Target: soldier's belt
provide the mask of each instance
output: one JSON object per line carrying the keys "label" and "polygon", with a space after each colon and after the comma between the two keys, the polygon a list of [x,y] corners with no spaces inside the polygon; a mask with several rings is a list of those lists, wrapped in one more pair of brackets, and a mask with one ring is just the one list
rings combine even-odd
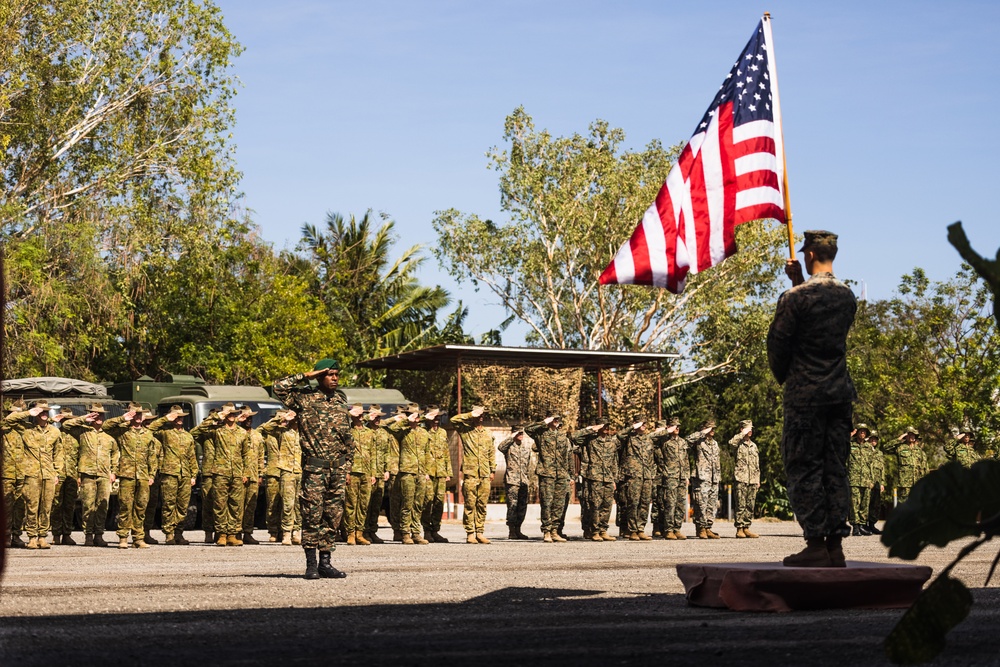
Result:
{"label": "soldier's belt", "polygon": [[316,467],[326,469],[338,468],[346,463],[346,455],[342,455],[336,459],[328,459],[316,457],[305,457],[304,461],[304,465],[311,467]]}

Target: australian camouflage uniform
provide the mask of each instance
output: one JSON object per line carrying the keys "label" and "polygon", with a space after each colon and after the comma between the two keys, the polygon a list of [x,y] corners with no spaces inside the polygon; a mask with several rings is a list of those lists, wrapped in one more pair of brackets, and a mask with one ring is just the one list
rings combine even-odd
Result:
{"label": "australian camouflage uniform", "polygon": [[535,441],[532,447],[538,456],[537,469],[541,518],[541,529],[547,541],[563,541],[558,532],[560,519],[565,514],[570,485],[571,469],[570,443],[567,434],[558,427],[551,428],[544,420],[525,426],[525,432]]}
{"label": "australian camouflage uniform", "polygon": [[[74,529],[74,513],[79,490],[78,471],[79,441],[63,426],[60,430],[60,438],[56,446],[55,459],[55,467],[58,481],[55,487],[51,516],[51,528],[55,544],[74,545],[71,535]],[[62,421],[72,417],[72,410],[65,406],[60,413]]]}
{"label": "australian camouflage uniform", "polygon": [[298,500],[299,482],[296,469],[301,455],[298,432],[294,424],[285,418],[286,410],[279,410],[273,418],[260,427],[265,439],[265,456],[266,496],[268,532],[272,541],[280,541],[286,546],[292,544],[292,534],[295,527],[295,517]]}
{"label": "australian camouflage uniform", "polygon": [[302,517],[302,545],[305,550],[319,548],[320,554],[335,550],[335,538],[344,510],[345,490],[345,471],[349,473],[353,460],[354,449],[350,420],[342,391],[337,391],[328,395],[317,389],[302,384],[306,382],[305,375],[301,373],[276,381],[273,386],[274,394],[298,415],[302,458],[302,480],[299,500]]}
{"label": "australian camouflage uniform", "polygon": [[[405,544],[429,543],[421,535],[421,516],[423,495],[426,488],[426,471],[428,438],[426,432],[408,418],[400,418],[388,425],[388,430],[398,440],[399,452],[399,462],[396,482],[399,496],[401,541]],[[416,415],[419,411],[412,407],[410,415]]]}
{"label": "australian camouflage uniform", "polygon": [[348,534],[347,543],[366,545],[371,543],[364,537],[365,524],[370,501],[372,487],[375,481],[374,432],[359,421],[352,426],[351,432],[354,443],[354,457],[346,491],[345,512],[346,529]]}
{"label": "australian camouflage uniform", "polygon": [[[99,422],[88,422],[85,417],[77,417],[63,421],[63,428],[76,437],[79,443],[77,467],[80,483],[79,495],[81,501],[85,543],[89,546],[106,546],[103,537],[107,516],[113,476],[113,470],[117,469],[119,450],[115,439],[100,428],[103,424]],[[88,411],[103,414],[105,409],[99,404],[88,406]]]}
{"label": "australian camouflage uniform", "polygon": [[426,423],[428,447],[427,472],[429,479],[423,505],[422,522],[425,532],[425,536],[436,542],[445,542],[448,540],[439,534],[443,515],[447,481],[453,476],[452,463],[447,434],[436,422]]}
{"label": "australian camouflage uniform", "polygon": [[467,536],[467,542],[489,543],[484,534],[486,511],[491,487],[491,483],[496,466],[495,447],[492,435],[481,423],[481,417],[473,416],[473,411],[452,416],[449,422],[459,434],[463,453],[461,469],[464,499],[463,523]]}
{"label": "australian camouflage uniform", "polygon": [[737,537],[746,537],[755,538],[759,536],[749,530],[754,516],[756,498],[760,485],[760,464],[758,447],[752,440],[749,434],[744,435],[744,430],[752,428],[752,421],[743,419],[740,423],[740,432],[730,439],[729,446],[735,448],[735,466],[734,470],[736,505],[734,526],[737,530]]}
{"label": "australian camouflage uniform", "polygon": [[662,497],[663,519],[664,530],[663,537],[667,539],[686,539],[681,530],[685,519],[688,481],[691,475],[688,442],[678,435],[679,419],[673,418],[666,423],[672,432],[662,432],[653,437],[658,455],[656,462]]}
{"label": "australian camouflage uniform", "polygon": [[617,436],[607,433],[606,428],[599,431],[584,427],[572,433],[571,440],[579,452],[584,489],[587,500],[587,511],[583,519],[585,536],[594,541],[615,541],[616,538],[608,534],[611,512],[614,499],[615,482],[618,476],[618,452],[620,445]]}
{"label": "australian camouflage uniform", "polygon": [[196,440],[207,434],[212,451],[212,466],[209,471],[213,479],[211,496],[217,546],[242,546],[241,536],[244,510],[245,484],[248,479],[245,473],[255,465],[248,432],[234,421],[237,413],[231,405],[228,415],[218,414],[209,416],[190,433]]}
{"label": "australian camouflage uniform", "polygon": [[24,478],[22,490],[25,508],[24,528],[29,538],[28,548],[48,548],[45,540],[50,527],[50,515],[57,478],[55,463],[56,446],[60,438],[60,431],[48,423],[35,423],[35,419],[29,411],[11,412],[3,421],[5,427],[11,428],[20,435],[23,445],[23,453],[20,461],[19,472]]}
{"label": "australian camouflage uniform", "polygon": [[125,541],[131,533],[134,547],[144,547],[145,514],[149,497],[149,490],[157,471],[158,444],[149,430],[135,421],[122,416],[105,421],[102,427],[104,431],[115,438],[119,454],[116,467],[112,471],[119,484],[119,508],[117,534],[119,538],[119,547],[126,547]]}
{"label": "australian camouflage uniform", "polygon": [[[24,544],[20,537],[22,532],[25,512],[23,489],[24,476],[21,467],[24,449],[19,431],[5,422],[0,425],[3,449],[2,464],[2,479],[4,499],[6,535],[10,535],[10,546],[23,548]],[[11,412],[22,412],[26,406],[22,401],[18,401],[11,407]]]}
{"label": "australian camouflage uniform", "polygon": [[719,489],[721,478],[720,453],[718,443],[710,434],[715,425],[713,421],[708,421],[702,424],[702,429],[686,437],[690,449],[694,456],[693,476],[691,480],[692,488],[692,502],[694,513],[693,519],[700,538],[711,538],[719,536],[711,530],[717,513]]}
{"label": "australian camouflage uniform", "polygon": [[162,415],[147,426],[159,442],[158,467],[158,476],[162,501],[162,528],[168,544],[188,544],[183,535],[193,485],[197,478],[198,468],[194,438],[187,430],[178,427]]}
{"label": "australian camouflage uniform", "polygon": [[[242,517],[243,542],[250,544],[258,543],[252,534],[255,527],[256,511],[263,475],[266,465],[264,435],[258,428],[249,428],[243,427],[246,433],[249,452],[246,461],[247,465],[244,471],[245,483]],[[246,423],[251,424],[251,415],[247,415]]]}
{"label": "australian camouflage uniform", "polygon": [[371,449],[373,460],[372,468],[375,472],[376,479],[372,489],[365,521],[364,537],[375,544],[383,542],[377,535],[379,520],[388,484],[392,478],[390,473],[393,466],[398,473],[398,452],[394,463],[390,458],[391,442],[396,443],[395,438],[385,429],[381,427],[381,417],[385,416],[379,405],[371,405],[366,420],[366,427],[371,433],[372,444]]}

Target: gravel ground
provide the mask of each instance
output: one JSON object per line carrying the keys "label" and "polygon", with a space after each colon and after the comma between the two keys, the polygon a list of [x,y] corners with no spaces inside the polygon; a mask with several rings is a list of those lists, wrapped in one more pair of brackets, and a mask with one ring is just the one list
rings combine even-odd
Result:
{"label": "gravel ground", "polygon": [[[746,665],[768,664],[887,665],[880,645],[902,611],[840,611],[754,614],[688,607],[675,568],[678,562],[776,561],[804,545],[795,523],[757,522],[760,540],[735,540],[731,524],[716,523],[721,540],[592,543],[570,528],[571,541],[565,544],[507,541],[503,522],[487,524],[491,545],[465,545],[461,524],[449,521],[441,531],[453,544],[338,546],[332,562],[350,575],[344,580],[303,581],[304,559],[300,548],[270,544],[229,549],[206,545],[120,550],[57,546],[44,552],[12,551],[0,588],[0,665],[154,664],[253,664],[277,661],[298,665],[345,658],[363,658],[370,663],[430,664],[453,658],[492,664],[526,659],[553,664],[645,664],[667,660],[681,664]],[[974,614],[952,634],[938,665],[1000,665],[1000,596],[995,588],[976,588]],[[885,550],[875,537],[851,538],[844,544],[848,559],[888,562]],[[956,571],[970,587],[981,587],[995,551],[985,547]],[[958,552],[960,545],[927,551],[919,562],[940,570]]]}

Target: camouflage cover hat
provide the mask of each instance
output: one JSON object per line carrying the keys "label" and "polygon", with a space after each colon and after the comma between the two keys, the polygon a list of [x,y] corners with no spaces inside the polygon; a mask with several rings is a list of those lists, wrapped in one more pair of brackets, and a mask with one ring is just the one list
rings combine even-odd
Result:
{"label": "camouflage cover hat", "polygon": [[741,431],[747,428],[753,428],[752,420],[749,419],[745,420],[741,420],[739,423],[739,430]]}
{"label": "camouflage cover hat", "polygon": [[680,419],[677,417],[671,417],[667,422],[667,426],[680,426]]}
{"label": "camouflage cover hat", "polygon": [[904,435],[908,434],[913,435],[917,437],[919,437],[919,432],[912,426],[907,426],[904,432]]}
{"label": "camouflage cover hat", "polygon": [[654,423],[655,428],[666,428],[668,424],[666,420],[656,420]]}
{"label": "camouflage cover hat", "polygon": [[838,235],[825,230],[809,230],[804,232],[804,241],[802,247],[798,250],[802,252],[813,247],[826,246],[836,250]]}
{"label": "camouflage cover hat", "polygon": [[855,431],[859,431],[863,430],[867,432],[870,436],[871,430],[866,423],[858,423],[855,427]]}
{"label": "camouflage cover hat", "polygon": [[701,429],[708,429],[716,427],[716,421],[711,418],[704,420],[701,426]]}
{"label": "camouflage cover hat", "polygon": [[879,439],[880,437],[878,432],[877,429],[872,429],[869,435],[870,439]]}
{"label": "camouflage cover hat", "polygon": [[338,370],[340,369],[339,360],[332,358],[325,358],[316,362],[313,370],[330,370],[328,369]]}
{"label": "camouflage cover hat", "polygon": [[416,414],[420,412],[420,408],[419,404],[415,403],[410,403],[405,406],[404,413],[407,414]]}
{"label": "camouflage cover hat", "polygon": [[107,413],[102,403],[98,402],[95,402],[88,405],[86,409],[87,409],[88,413]]}
{"label": "camouflage cover hat", "polygon": [[237,410],[236,405],[232,402],[227,402],[221,406],[219,411],[220,413],[224,411],[233,412]]}
{"label": "camouflage cover hat", "polygon": [[33,402],[32,408],[41,408],[47,410],[51,408],[46,400],[38,400]]}

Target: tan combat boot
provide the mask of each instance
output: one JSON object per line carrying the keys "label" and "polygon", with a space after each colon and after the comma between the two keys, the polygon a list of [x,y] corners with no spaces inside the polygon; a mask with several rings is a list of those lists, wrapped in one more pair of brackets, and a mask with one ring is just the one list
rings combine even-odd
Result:
{"label": "tan combat boot", "polygon": [[664,535],[664,539],[671,540],[676,540],[678,539],[674,531],[670,530],[668,530]]}
{"label": "tan combat boot", "polygon": [[678,530],[674,530],[673,533],[676,539],[679,540],[686,540],[687,538],[685,535]]}
{"label": "tan combat boot", "polygon": [[638,534],[640,540],[648,541],[653,539],[652,538],[652,537],[644,533],[644,531],[640,531]]}
{"label": "tan combat boot", "polygon": [[631,541],[639,541],[640,539],[638,532],[632,532],[628,534],[628,539]]}
{"label": "tan combat boot", "polygon": [[467,533],[467,541],[466,539],[467,544],[478,544],[475,533]]}
{"label": "tan combat boot", "polygon": [[483,533],[477,533],[476,536],[476,541],[480,544],[490,544],[490,540],[487,539]]}
{"label": "tan combat boot", "polygon": [[414,544],[425,545],[431,543],[422,537],[420,533],[413,533],[411,536]]}
{"label": "tan combat boot", "polygon": [[407,533],[402,535],[401,543],[405,545],[412,545],[416,543],[413,540],[411,535]]}
{"label": "tan combat boot", "polygon": [[121,549],[128,549],[128,539],[125,537],[120,537],[119,540],[118,548]]}
{"label": "tan combat boot", "polygon": [[142,539],[134,540],[132,546],[139,549],[148,549],[149,545]]}
{"label": "tan combat boot", "polygon": [[48,549],[52,546],[47,543],[45,536],[43,536],[38,538],[37,545],[39,549]]}
{"label": "tan combat boot", "polygon": [[357,545],[356,538],[356,532],[350,531],[347,537],[346,545]]}
{"label": "tan combat boot", "polygon": [[749,528],[745,528],[743,532],[744,532],[745,537],[750,538],[757,538],[761,537],[758,534],[751,532]]}
{"label": "tan combat boot", "polygon": [[596,533],[592,533],[589,539],[592,541],[602,542],[604,541],[600,534],[601,533],[594,532]]}
{"label": "tan combat boot", "polygon": [[552,535],[552,531],[546,531],[543,536],[543,542],[550,543],[554,542],[553,541]]}
{"label": "tan combat boot", "polygon": [[824,538],[807,539],[807,546],[801,551],[795,554],[788,556],[783,559],[783,565],[790,567],[834,567]]}
{"label": "tan combat boot", "polygon": [[712,539],[719,539],[720,535],[716,533],[710,528],[706,528],[706,532],[709,538]]}
{"label": "tan combat boot", "polygon": [[39,549],[38,538],[36,537],[30,537],[28,542],[25,548],[32,549]]}
{"label": "tan combat boot", "polygon": [[566,538],[559,534],[558,530],[552,530],[552,536],[553,542],[567,542]]}
{"label": "tan combat boot", "polygon": [[292,544],[291,532],[285,532],[282,537],[281,544],[284,546],[291,546]]}
{"label": "tan combat boot", "polygon": [[601,531],[600,533],[600,537],[601,537],[603,541],[616,541],[617,538],[614,537],[608,534],[607,531]]}
{"label": "tan combat boot", "polygon": [[243,542],[238,535],[233,534],[226,536],[226,546],[243,546]]}
{"label": "tan combat boot", "polygon": [[280,541],[279,537],[273,534],[271,534],[270,536],[269,534],[268,542],[271,543],[275,543],[280,542]]}
{"label": "tan combat boot", "polygon": [[738,538],[746,538],[747,536],[745,533],[745,529],[743,528],[738,528],[735,537]]}
{"label": "tan combat boot", "polygon": [[294,530],[292,531],[291,540],[293,545],[301,545],[301,531]]}
{"label": "tan combat boot", "polygon": [[709,536],[706,528],[703,527],[698,529],[697,536],[700,539],[709,539]]}
{"label": "tan combat boot", "polygon": [[218,538],[215,542],[216,546],[221,546],[223,547],[227,545],[227,534],[218,534]]}
{"label": "tan combat boot", "polygon": [[355,538],[356,544],[366,546],[372,544],[364,535],[362,531],[355,531]]}

